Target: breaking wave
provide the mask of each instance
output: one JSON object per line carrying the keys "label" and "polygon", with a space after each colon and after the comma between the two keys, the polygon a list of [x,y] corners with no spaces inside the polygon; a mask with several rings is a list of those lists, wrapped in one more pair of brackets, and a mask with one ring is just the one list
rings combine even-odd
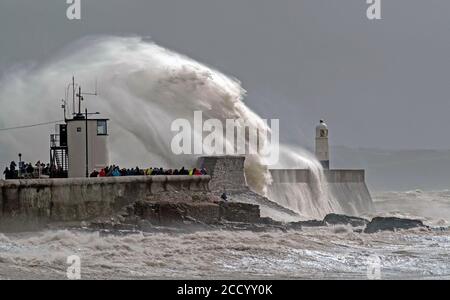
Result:
{"label": "breaking wave", "polygon": [[[11,124],[27,124],[49,120],[56,120],[55,116],[61,116],[60,101],[73,74],[85,91],[92,91],[97,80],[99,92],[97,97],[87,96],[84,103],[90,111],[100,111],[106,117],[111,118],[110,129],[111,134],[108,147],[110,151],[110,161],[123,166],[164,166],[168,167],[195,166],[197,157],[193,155],[174,155],[170,147],[172,136],[171,123],[178,118],[184,118],[193,124],[194,111],[203,111],[203,119],[239,119],[264,132],[270,131],[266,123],[242,102],[246,93],[237,79],[229,77],[205,65],[138,37],[106,37],[85,38],[70,45],[57,56],[43,63],[18,67],[4,75],[0,82],[1,128]],[[282,194],[271,193],[271,198],[281,204],[310,217],[322,217],[328,212],[340,210],[327,191],[320,165],[311,155],[283,148],[283,165],[309,168],[313,171],[314,195],[297,190]],[[9,147],[0,150],[3,156],[15,157],[18,151],[23,152],[25,160],[46,160],[48,149],[48,134],[53,125],[26,130],[0,133],[0,143]],[[258,155],[249,155],[246,161],[245,171],[249,186],[258,193],[267,195],[271,180],[264,158]],[[69,97],[68,110],[72,114],[75,106]]]}

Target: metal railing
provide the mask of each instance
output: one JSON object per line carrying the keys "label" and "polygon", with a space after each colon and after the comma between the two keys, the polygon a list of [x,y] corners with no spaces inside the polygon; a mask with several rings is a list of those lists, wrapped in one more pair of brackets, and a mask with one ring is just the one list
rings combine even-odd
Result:
{"label": "metal railing", "polygon": [[50,147],[59,147],[60,145],[60,134],[51,134],[50,137]]}

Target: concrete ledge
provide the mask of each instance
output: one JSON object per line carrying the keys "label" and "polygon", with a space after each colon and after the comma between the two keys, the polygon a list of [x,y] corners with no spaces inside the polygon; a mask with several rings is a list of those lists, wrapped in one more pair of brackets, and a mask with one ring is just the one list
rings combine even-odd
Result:
{"label": "concrete ledge", "polygon": [[[332,195],[339,203],[344,213],[351,215],[358,215],[362,213],[373,211],[373,204],[371,196],[365,182],[365,170],[353,169],[335,169],[333,170],[324,170],[324,175],[327,181],[327,186]],[[306,169],[272,169],[271,172],[273,180],[271,187],[275,193],[281,193],[285,190],[287,185],[300,191],[308,191],[309,194],[316,195],[313,188],[312,175],[310,170]]]}
{"label": "concrete ledge", "polygon": [[[271,169],[270,171],[273,178],[274,182],[281,183],[309,183],[311,180],[311,174],[310,170],[306,169]],[[337,182],[341,183],[348,182],[365,182],[365,170],[361,169],[335,169],[333,170],[324,170],[324,174],[328,182],[336,183]]]}
{"label": "concrete ledge", "polygon": [[310,170],[306,169],[271,169],[270,172],[275,183],[309,183],[310,181]]}
{"label": "concrete ledge", "polygon": [[361,169],[337,169],[333,170],[325,170],[324,172],[328,182],[337,182],[341,183],[348,182],[365,182],[365,170]]}
{"label": "concrete ledge", "polygon": [[173,175],[169,176],[163,175],[158,175],[156,176],[131,176],[109,177],[85,178],[50,179],[32,179],[10,180],[0,180],[0,188],[25,187],[36,187],[43,186],[47,187],[52,186],[65,186],[69,185],[71,186],[91,184],[105,184],[128,183],[135,183],[139,182],[146,183],[151,182],[160,183],[169,182],[174,183],[178,182],[193,183],[198,186],[201,183],[209,183],[211,177],[208,175],[197,176],[179,175]]}
{"label": "concrete ledge", "polygon": [[94,217],[111,214],[130,203],[140,200],[149,199],[173,192],[181,192],[188,199],[192,194],[209,192],[209,186],[210,176],[131,176],[125,177],[80,178],[70,179],[40,179],[0,181],[0,223],[5,223],[7,218],[19,219],[44,221],[48,220],[57,221],[69,221],[84,220]]}

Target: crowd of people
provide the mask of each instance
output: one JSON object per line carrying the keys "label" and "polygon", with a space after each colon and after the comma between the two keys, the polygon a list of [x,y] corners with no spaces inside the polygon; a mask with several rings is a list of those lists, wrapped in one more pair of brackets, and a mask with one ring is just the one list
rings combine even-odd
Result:
{"label": "crowd of people", "polygon": [[[151,167],[152,168],[142,169],[138,167],[132,168],[121,168],[115,165],[114,165],[103,168],[99,171],[95,170],[90,174],[90,177],[107,177],[126,176],[175,175],[190,175],[192,176],[207,175],[207,171],[205,168],[199,169],[195,168],[191,169],[187,169],[183,167],[180,169],[167,169]],[[41,178],[56,177],[67,177],[67,171],[57,170],[53,170],[49,163],[45,164],[39,161],[34,165],[30,163],[26,163],[22,162],[17,165],[16,162],[12,161],[9,166],[5,168],[3,175],[6,180],[13,179]]]}
{"label": "crowd of people", "polygon": [[142,169],[138,167],[129,169],[121,167],[114,165],[104,168],[99,171],[95,170],[90,174],[90,177],[106,177],[129,176],[140,176],[169,175],[189,175],[194,176],[207,175],[207,171],[205,168],[199,169],[195,168],[191,169],[186,169],[183,167],[180,169],[167,169],[151,167],[152,168]]}
{"label": "crowd of people", "polygon": [[13,179],[32,178],[49,177],[51,171],[50,164],[44,164],[39,161],[35,164],[22,162],[20,162],[18,166],[15,161],[12,161],[8,167],[6,167],[3,173],[5,179]]}

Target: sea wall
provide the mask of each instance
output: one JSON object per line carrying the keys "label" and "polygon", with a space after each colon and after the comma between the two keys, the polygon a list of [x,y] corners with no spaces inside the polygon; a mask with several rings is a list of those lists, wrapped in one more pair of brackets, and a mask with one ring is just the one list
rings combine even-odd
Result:
{"label": "sea wall", "polygon": [[167,194],[167,198],[173,198],[173,194],[184,198],[194,194],[209,192],[208,184],[211,176],[131,176],[129,177],[89,178],[61,179],[11,180],[6,181],[0,180],[0,223],[12,220],[21,223],[25,222],[71,221],[87,220],[94,217],[109,215],[127,205],[136,201],[143,200],[161,199]]}
{"label": "sea wall", "polygon": [[[273,178],[275,182],[280,183],[310,183],[311,179],[311,172],[307,169],[271,169],[270,171]],[[324,170],[324,174],[327,182],[333,183],[356,182],[365,182],[365,170],[353,169],[335,169],[333,170]]]}
{"label": "sea wall", "polygon": [[225,192],[227,196],[227,200],[233,202],[237,202],[255,205],[259,205],[262,217],[270,217],[280,221],[293,220],[297,220],[298,214],[290,209],[280,205],[264,196],[254,192],[248,187],[244,170],[245,160],[245,156],[235,155],[229,155],[225,156],[210,156],[200,157],[197,164],[202,168],[206,168],[208,172],[211,176],[211,180],[209,184],[210,189],[213,194],[220,196]]}
{"label": "sea wall", "polygon": [[[207,169],[212,178],[209,185],[212,192],[219,195],[226,191],[227,195],[232,197],[231,201],[237,201],[259,205],[263,214],[273,216],[276,214],[282,214],[280,219],[285,220],[293,214],[288,205],[283,206],[267,198],[250,191],[247,185],[244,170],[245,156],[209,156],[199,158],[198,166],[207,168]],[[351,215],[359,215],[373,210],[373,202],[369,191],[365,182],[365,170],[343,169],[333,170],[324,170],[324,174],[327,184],[332,196],[338,201],[344,213]],[[299,193],[297,197],[306,197],[314,194],[311,171],[307,169],[270,169],[273,181],[271,189],[276,192],[281,192],[287,188],[295,186],[295,190]]]}
{"label": "sea wall", "polygon": [[207,156],[203,157],[199,157],[198,164],[201,168],[206,168],[211,178],[209,185],[211,191],[216,191],[221,192],[225,191],[229,192],[244,191],[248,189],[244,172],[245,156]]}
{"label": "sea wall", "polygon": [[[331,194],[339,203],[344,213],[351,215],[359,215],[373,210],[373,202],[365,181],[365,170],[341,169],[333,170],[324,170],[324,174]],[[306,169],[272,169],[271,174],[273,179],[272,188],[275,190],[285,189],[288,185],[300,187],[297,190],[313,194],[311,187],[312,173]]]}
{"label": "sea wall", "polygon": [[[13,228],[21,227],[25,224],[39,225],[51,222],[77,222],[103,216],[111,216],[123,208],[137,201],[164,202],[214,202],[225,191],[229,202],[238,202],[259,206],[263,217],[268,216],[281,221],[294,220],[300,216],[288,205],[282,205],[254,192],[247,186],[244,169],[245,156],[212,156],[199,158],[198,166],[207,168],[209,176],[140,176],[97,178],[18,180],[0,181],[0,230],[5,224]],[[366,185],[364,170],[326,170],[325,175],[329,189],[346,214],[355,215],[371,210],[373,205],[371,197]],[[273,181],[272,187],[281,191],[292,185],[300,187],[299,191],[312,192],[311,175],[310,170],[271,170]],[[300,192],[297,197],[303,197]]]}

